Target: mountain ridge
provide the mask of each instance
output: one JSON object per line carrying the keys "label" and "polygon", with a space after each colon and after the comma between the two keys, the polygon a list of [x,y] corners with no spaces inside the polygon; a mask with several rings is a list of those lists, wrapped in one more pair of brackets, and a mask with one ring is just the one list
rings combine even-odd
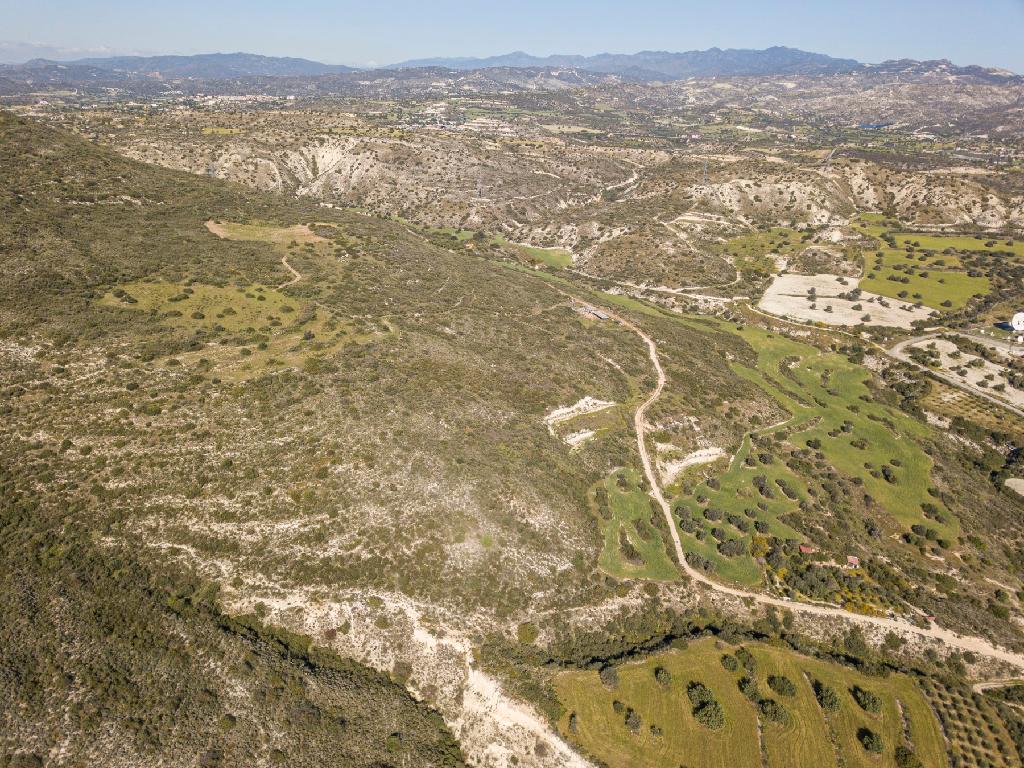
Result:
{"label": "mountain ridge", "polygon": [[968,76],[1001,83],[1021,76],[1006,70],[975,65],[959,66],[946,59],[922,61],[904,58],[872,64],[781,46],[762,49],[723,49],[715,47],[700,51],[675,52],[646,50],[631,54],[559,55],[540,57],[519,51],[488,57],[443,57],[415,59],[380,67],[362,69],[345,65],[331,65],[304,58],[267,56],[243,52],[184,55],[91,57],[67,61],[35,58],[20,64],[0,64],[0,73],[50,78],[51,82],[148,79],[157,80],[223,80],[252,77],[320,77],[361,72],[374,73],[435,69],[456,72],[476,72],[490,70],[574,71],[594,75],[611,75],[635,80],[670,81],[711,77],[758,77],[840,75],[857,73]]}
{"label": "mountain ridge", "polygon": [[641,72],[670,79],[681,79],[694,76],[736,76],[740,75],[836,73],[854,70],[864,65],[853,59],[843,59],[781,46],[775,46],[765,49],[723,49],[715,47],[699,51],[675,52],[646,50],[631,54],[600,53],[592,56],[572,55],[533,56],[522,51],[484,58],[446,57],[416,59],[389,65],[389,69],[413,68],[440,66],[452,69],[473,69],[495,67],[574,67],[590,71],[613,74],[634,74]]}

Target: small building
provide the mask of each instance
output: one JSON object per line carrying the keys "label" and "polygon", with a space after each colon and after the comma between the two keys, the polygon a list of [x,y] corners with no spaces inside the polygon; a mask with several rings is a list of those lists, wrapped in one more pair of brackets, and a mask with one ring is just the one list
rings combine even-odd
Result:
{"label": "small building", "polygon": [[860,561],[859,557],[852,555],[847,555],[847,566],[850,568],[856,568],[860,567]]}
{"label": "small building", "polygon": [[817,551],[815,547],[808,545],[802,544],[798,547],[800,554],[806,555],[815,554]]}
{"label": "small building", "polygon": [[597,319],[602,320],[607,320],[610,316],[606,313],[598,309],[593,309],[592,313]]}

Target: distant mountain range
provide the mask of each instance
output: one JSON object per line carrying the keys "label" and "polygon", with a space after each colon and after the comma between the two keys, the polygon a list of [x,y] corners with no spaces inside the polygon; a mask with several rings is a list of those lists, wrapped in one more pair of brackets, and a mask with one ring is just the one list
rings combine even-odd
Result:
{"label": "distant mountain range", "polygon": [[[958,67],[947,61],[897,60],[874,65],[786,47],[774,47],[762,50],[714,48],[680,53],[645,51],[633,54],[559,55],[540,57],[520,52],[485,58],[435,58],[410,60],[375,70],[374,78],[383,77],[383,72],[417,69],[440,69],[458,72],[497,70],[570,71],[585,75],[611,76],[635,80],[678,80],[694,77],[744,77],[826,75],[850,73],[903,74],[918,77],[930,74],[974,77],[999,83],[1015,76],[1010,72],[980,67]],[[0,65],[0,74],[15,81],[41,83],[195,80],[231,80],[256,77],[309,78],[339,75],[361,71],[353,67],[326,64],[301,58],[272,57],[246,53],[216,53],[185,56],[122,56],[61,61],[37,58],[22,64]]]}
{"label": "distant mountain range", "polygon": [[863,65],[854,59],[842,59],[785,47],[773,47],[762,50],[712,48],[707,50],[678,53],[658,51],[643,51],[635,54],[559,55],[539,57],[520,52],[485,58],[436,58],[405,61],[388,68],[444,67],[448,69],[465,70],[498,67],[523,68],[572,68],[601,73],[614,74],[643,79],[684,79],[690,77],[782,75],[797,74],[830,74],[855,70]]}
{"label": "distant mountain range", "polygon": [[61,67],[76,69],[83,68],[118,74],[159,76],[163,78],[225,79],[230,78],[260,76],[276,77],[317,76],[357,71],[356,68],[340,65],[330,65],[300,58],[272,57],[240,52],[236,53],[215,53],[184,56],[176,55],[154,56],[123,56],[99,58],[87,58],[58,62],[41,59],[32,60],[21,66],[28,68]]}

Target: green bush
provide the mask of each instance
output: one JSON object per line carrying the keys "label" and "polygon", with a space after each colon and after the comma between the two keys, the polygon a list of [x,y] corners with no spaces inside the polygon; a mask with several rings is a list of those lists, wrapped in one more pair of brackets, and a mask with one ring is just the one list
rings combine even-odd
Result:
{"label": "green bush", "polygon": [[781,724],[785,724],[789,722],[790,716],[788,712],[782,704],[772,699],[762,699],[758,704],[758,708],[762,716],[769,721]]}
{"label": "green bush", "polygon": [[906,747],[901,745],[896,748],[895,753],[895,763],[898,768],[923,768],[923,764],[913,751]]}
{"label": "green bush", "polygon": [[671,684],[672,678],[671,673],[663,667],[655,667],[654,676],[657,682],[663,687],[667,687]]}
{"label": "green bush", "polygon": [[780,695],[791,697],[796,694],[796,686],[788,677],[780,676],[770,675],[767,681],[770,688]]}
{"label": "green bush", "polygon": [[865,727],[858,731],[857,737],[863,748],[870,753],[879,754],[883,751],[884,746],[881,737],[873,731]]}
{"label": "green bush", "polygon": [[858,686],[854,686],[850,692],[857,704],[865,711],[872,714],[877,714],[881,712],[882,707],[882,703],[880,698],[872,692],[864,689]]}
{"label": "green bush", "polygon": [[826,712],[838,712],[841,706],[840,698],[835,690],[821,682],[816,680],[813,686],[816,699],[820,707]]}
{"label": "green bush", "polygon": [[693,715],[697,722],[710,730],[719,730],[724,726],[725,722],[724,712],[721,706],[716,700],[712,700],[698,707],[693,710]]}

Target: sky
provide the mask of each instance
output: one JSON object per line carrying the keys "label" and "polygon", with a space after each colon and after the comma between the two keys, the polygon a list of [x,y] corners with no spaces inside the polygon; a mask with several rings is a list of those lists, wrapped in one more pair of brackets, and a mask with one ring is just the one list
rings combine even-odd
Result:
{"label": "sky", "polygon": [[949,59],[955,63],[1000,67],[1024,74],[1024,0],[776,0],[505,0],[391,0],[381,3],[345,0],[130,0],[0,0],[0,60],[19,61],[36,56],[63,58],[131,53],[152,54],[244,51],[268,55],[304,57],[329,63],[374,66],[430,56],[485,56],[521,50],[538,55],[660,50],[679,51],[710,48],[762,48],[783,45],[872,63],[892,58]]}

